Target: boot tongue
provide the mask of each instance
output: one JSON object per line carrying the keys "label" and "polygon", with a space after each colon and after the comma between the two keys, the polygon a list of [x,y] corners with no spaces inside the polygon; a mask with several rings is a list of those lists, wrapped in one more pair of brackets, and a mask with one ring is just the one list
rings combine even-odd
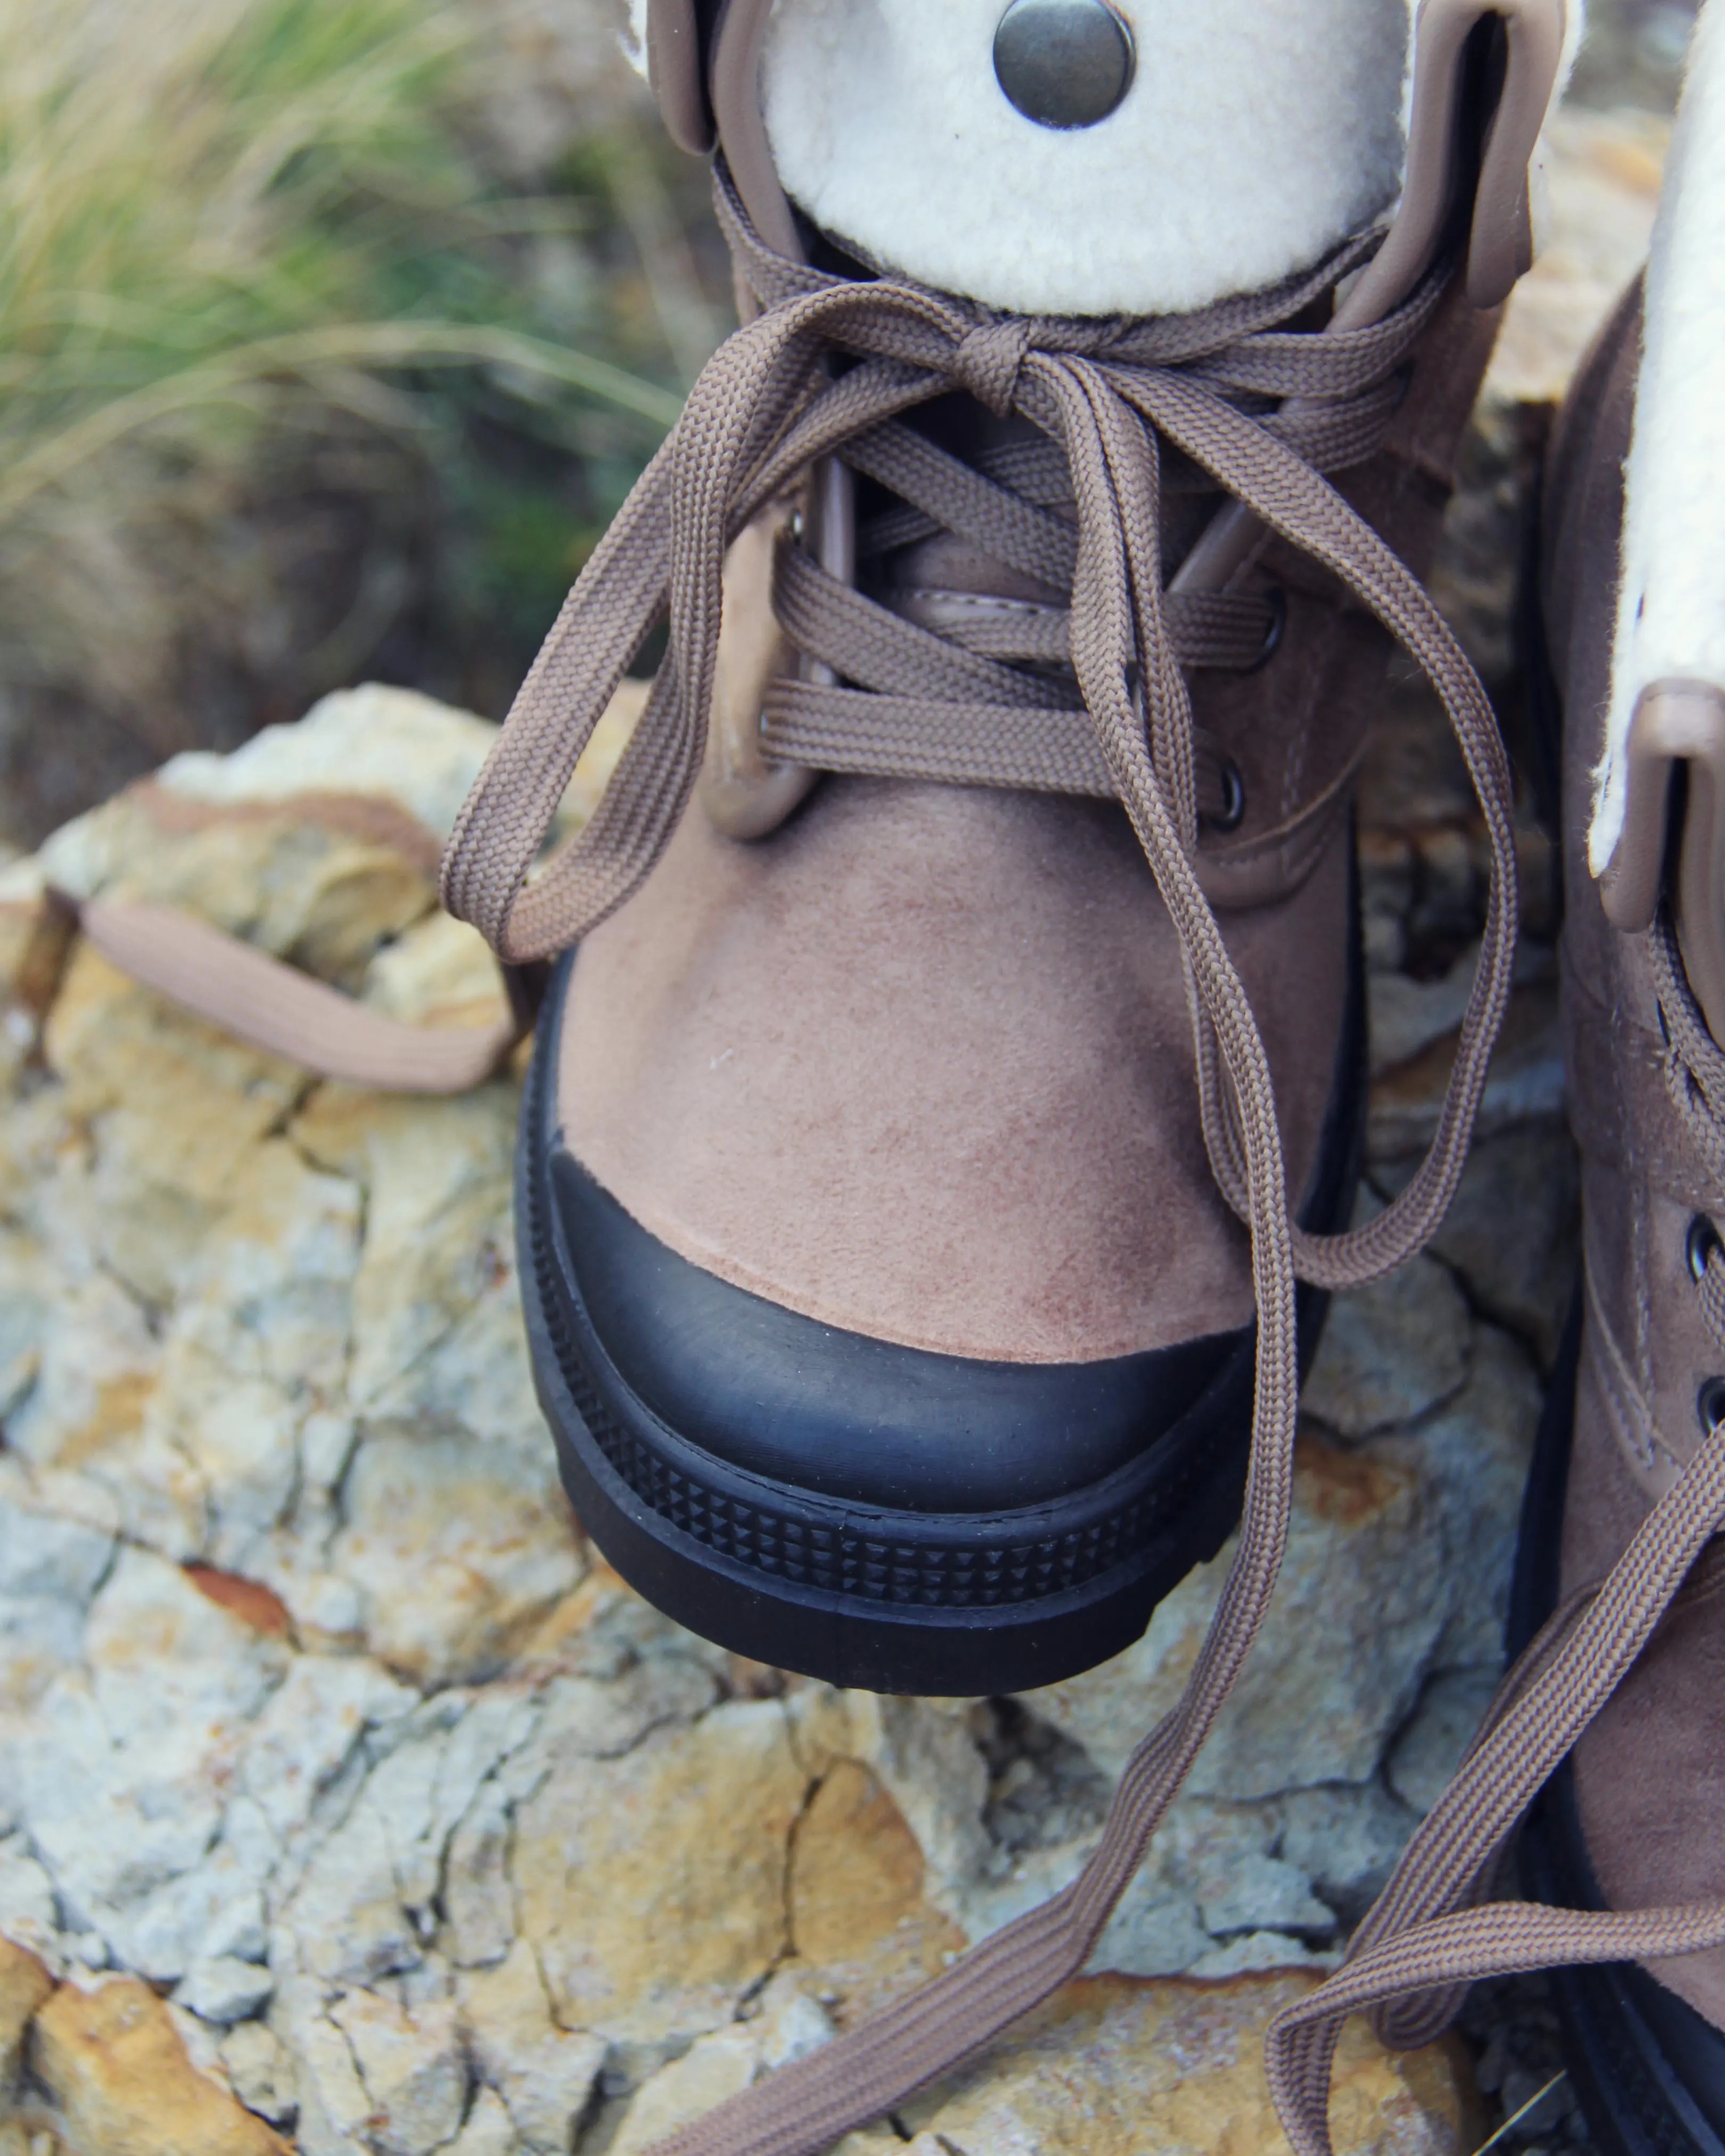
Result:
{"label": "boot tongue", "polygon": [[[882,488],[865,483],[860,492],[855,581],[865,595],[901,617],[970,649],[1064,682],[1076,706],[1080,699],[1068,646],[1070,592],[1000,559],[976,541],[946,529]],[[1024,418],[999,418],[962,393],[942,399],[920,414],[920,432],[983,477],[1075,531],[1078,519],[1069,469],[1060,447]],[[1194,734],[1201,817],[1228,829],[1232,797],[1228,761],[1207,729],[1199,725]],[[1164,559],[1178,561],[1215,510],[1214,491],[1163,491],[1162,504]]]}
{"label": "boot tongue", "polygon": [[[860,505],[859,584],[892,610],[939,630],[948,629],[954,612],[946,599],[999,601],[1004,608],[1065,611],[1070,594],[999,560],[974,542],[947,531],[927,531],[928,521],[896,504],[881,490],[871,490],[872,499]],[[998,418],[966,396],[944,398],[925,414],[922,430],[945,450],[1076,528],[1076,511],[1066,462],[1056,445],[1022,418]]]}

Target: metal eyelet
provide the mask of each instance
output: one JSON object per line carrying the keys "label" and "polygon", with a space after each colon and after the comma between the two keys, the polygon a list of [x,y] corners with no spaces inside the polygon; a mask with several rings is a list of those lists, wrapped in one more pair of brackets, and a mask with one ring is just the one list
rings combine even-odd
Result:
{"label": "metal eyelet", "polygon": [[1267,666],[1280,648],[1286,629],[1288,613],[1287,593],[1281,588],[1273,588],[1262,594],[1271,614],[1260,654],[1245,673],[1255,674]]}
{"label": "metal eyelet", "polygon": [[1697,1398],[1697,1415],[1703,1434],[1710,1437],[1722,1422],[1725,1422],[1725,1377],[1714,1376],[1707,1380],[1701,1388]]}
{"label": "metal eyelet", "polygon": [[1713,1223],[1704,1214],[1697,1214],[1691,1221],[1686,1238],[1686,1260],[1692,1278],[1698,1285],[1706,1276],[1709,1260],[1713,1252],[1722,1249],[1722,1239]]}
{"label": "metal eyelet", "polygon": [[1207,833],[1226,835],[1238,829],[1245,818],[1246,798],[1243,777],[1233,759],[1224,757],[1216,769],[1221,798],[1220,808],[1201,814],[1199,821]]}

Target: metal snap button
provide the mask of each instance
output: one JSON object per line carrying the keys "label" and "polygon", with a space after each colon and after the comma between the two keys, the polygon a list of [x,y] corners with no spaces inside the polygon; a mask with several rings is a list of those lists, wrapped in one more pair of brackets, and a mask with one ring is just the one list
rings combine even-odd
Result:
{"label": "metal snap button", "polygon": [[1054,129],[1079,129],[1096,124],[1118,108],[1132,83],[1135,64],[1134,44],[1128,25],[1106,0],[1014,0],[999,23],[993,44],[994,68],[1002,91],[1018,110],[1036,123]]}

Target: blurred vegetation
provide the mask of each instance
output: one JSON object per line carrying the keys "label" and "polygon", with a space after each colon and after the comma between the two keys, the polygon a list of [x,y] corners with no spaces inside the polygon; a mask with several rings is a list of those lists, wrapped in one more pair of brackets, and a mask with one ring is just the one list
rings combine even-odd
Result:
{"label": "blurred vegetation", "polygon": [[0,838],[24,842],[180,747],[224,746],[352,679],[395,679],[499,715],[569,581],[675,412],[686,382],[720,332],[723,277],[707,232],[701,169],[664,146],[619,53],[610,10],[564,0],[536,14],[530,0],[0,0]]}
{"label": "blurred vegetation", "polygon": [[[625,0],[0,0],[0,843],[24,844],[182,747],[228,746],[347,680],[395,680],[500,716],[565,589],[726,326],[729,280],[708,214],[704,172],[668,146],[619,49]],[[1575,93],[1589,103],[1671,105],[1696,0],[1594,0]]]}
{"label": "blurred vegetation", "polygon": [[1688,40],[1701,0],[1587,0],[1585,35],[1569,91],[1573,100],[1599,109],[1640,108],[1666,113],[1675,109]]}

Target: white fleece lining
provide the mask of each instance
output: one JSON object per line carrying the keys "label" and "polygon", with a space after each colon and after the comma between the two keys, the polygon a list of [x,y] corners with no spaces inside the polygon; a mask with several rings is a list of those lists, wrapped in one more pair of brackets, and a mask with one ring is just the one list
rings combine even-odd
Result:
{"label": "white fleece lining", "polygon": [[1725,689],[1725,6],[1708,0],[1693,33],[1686,77],[1653,237],[1648,274],[1645,333],[1627,479],[1624,554],[1605,752],[1598,770],[1589,861],[1596,876],[1609,865],[1621,832],[1627,792],[1625,745],[1639,696],[1659,679],[1692,679]]}
{"label": "white fleece lining", "polygon": [[[1137,70],[1123,104],[1096,127],[1063,132],[1036,126],[1009,105],[993,76],[991,43],[1006,0],[775,0],[763,62],[763,100],[771,147],[787,189],[817,224],[890,266],[1005,310],[1075,313],[1158,312],[1187,309],[1291,275],[1391,206],[1402,183],[1413,0],[1117,0],[1134,31]],[[644,75],[648,0],[629,0],[625,51]],[[1584,0],[1569,0],[1564,74],[1580,39]]]}
{"label": "white fleece lining", "polygon": [[625,57],[631,66],[644,80],[647,75],[647,33],[649,0],[629,0],[628,24],[622,40]]}
{"label": "white fleece lining", "polygon": [[1122,0],[1137,44],[1137,74],[1120,107],[1095,127],[1056,131],[1028,121],[1009,103],[994,77],[991,49],[1004,0],[778,0],[763,58],[764,104],[770,141],[786,189],[817,223],[911,276],[1007,310],[1082,313],[1180,311],[1272,281],[1310,262],[1389,206],[1401,182],[1410,0]]}

